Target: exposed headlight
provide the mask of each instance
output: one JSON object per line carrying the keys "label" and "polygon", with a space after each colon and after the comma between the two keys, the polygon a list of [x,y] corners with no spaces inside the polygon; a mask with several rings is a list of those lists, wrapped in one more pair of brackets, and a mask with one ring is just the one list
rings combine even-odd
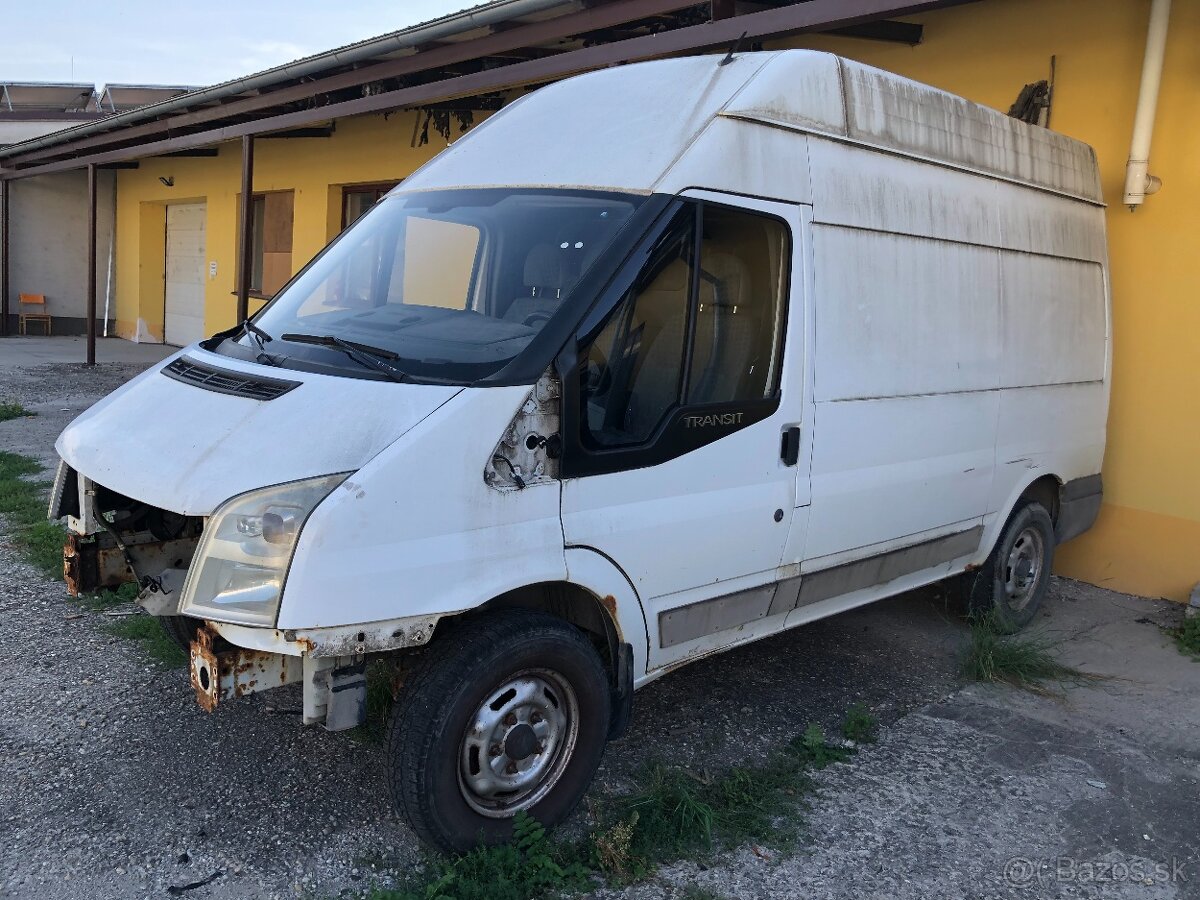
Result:
{"label": "exposed headlight", "polygon": [[273,626],[277,617],[283,584],[302,526],[315,507],[348,477],[349,472],[274,486],[242,494],[227,501],[212,515],[206,525],[185,583],[180,611],[189,616],[223,622]]}

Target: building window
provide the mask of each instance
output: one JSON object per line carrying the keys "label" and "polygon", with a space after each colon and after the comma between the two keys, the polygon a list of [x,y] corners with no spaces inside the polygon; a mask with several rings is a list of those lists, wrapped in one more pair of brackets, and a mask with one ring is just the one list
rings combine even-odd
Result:
{"label": "building window", "polygon": [[250,293],[269,299],[291,278],[294,210],[294,191],[275,191],[252,195],[251,264]]}
{"label": "building window", "polygon": [[394,187],[399,183],[394,181],[381,183],[354,185],[344,186],[342,194],[342,217],[341,226],[343,230],[363,215]]}

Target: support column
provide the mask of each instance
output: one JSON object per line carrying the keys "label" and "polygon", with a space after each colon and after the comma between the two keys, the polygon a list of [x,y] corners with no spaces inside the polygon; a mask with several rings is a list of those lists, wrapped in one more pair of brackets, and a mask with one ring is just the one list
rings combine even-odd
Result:
{"label": "support column", "polygon": [[96,274],[97,214],[97,179],[96,164],[90,163],[87,168],[88,202],[87,292],[87,332],[86,365],[90,366],[95,365],[97,329],[96,316],[96,295],[97,291]]}
{"label": "support column", "polygon": [[9,258],[11,245],[9,231],[9,206],[12,181],[0,181],[0,336],[8,336],[9,330]]}
{"label": "support column", "polygon": [[253,264],[252,253],[254,136],[245,134],[242,138],[241,198],[239,239],[237,290],[237,322],[244,322],[248,317],[248,303]]}

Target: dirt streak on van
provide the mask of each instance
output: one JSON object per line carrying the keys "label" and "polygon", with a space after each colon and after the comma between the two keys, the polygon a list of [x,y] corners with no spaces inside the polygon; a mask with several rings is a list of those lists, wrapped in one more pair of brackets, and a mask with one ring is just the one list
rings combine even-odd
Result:
{"label": "dirt streak on van", "polygon": [[1102,202],[1093,152],[1083,144],[922,85],[823,53],[792,51],[667,60],[604,70],[548,86],[510,106],[427,164],[330,246],[250,322],[186,348],[93,407],[65,430],[51,516],[68,518],[70,582],[82,591],[137,579],[143,604],[190,651],[197,699],[216,714],[236,696],[301,681],[305,722],[338,731],[363,721],[367,660],[390,654],[405,671],[386,751],[395,801],[422,838],[446,849],[505,839],[519,809],[551,824],[567,816],[585,792],[607,743],[630,721],[634,690],[687,661],[940,579],[958,578],[974,604],[1014,631],[1032,618],[1045,591],[1056,544],[1090,528],[1099,508],[1110,368],[1108,282]]}

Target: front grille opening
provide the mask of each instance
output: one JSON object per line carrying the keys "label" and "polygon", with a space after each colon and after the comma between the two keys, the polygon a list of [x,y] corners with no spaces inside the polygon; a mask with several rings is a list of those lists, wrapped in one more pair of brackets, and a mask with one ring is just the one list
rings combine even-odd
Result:
{"label": "front grille opening", "polygon": [[269,401],[285,394],[301,384],[297,381],[256,376],[208,365],[186,356],[177,359],[161,370],[163,374],[176,380],[211,391],[263,401]]}

